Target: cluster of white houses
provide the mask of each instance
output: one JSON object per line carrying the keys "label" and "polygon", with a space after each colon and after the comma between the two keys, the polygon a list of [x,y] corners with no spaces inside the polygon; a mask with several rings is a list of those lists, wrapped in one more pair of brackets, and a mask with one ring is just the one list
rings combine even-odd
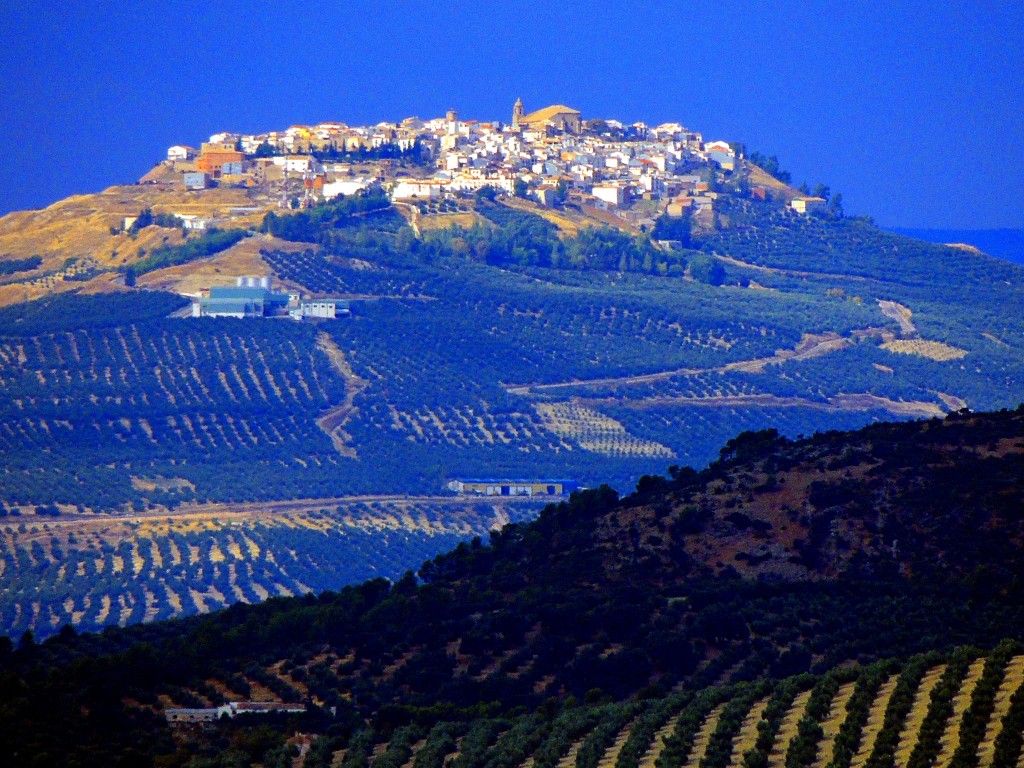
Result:
{"label": "cluster of white houses", "polygon": [[[331,122],[260,134],[217,133],[198,149],[178,145],[168,150],[168,159],[188,187],[201,188],[216,180],[253,185],[282,180],[301,181],[307,199],[327,199],[382,185],[395,200],[421,201],[474,192],[487,185],[512,193],[518,187],[544,205],[554,204],[560,192],[569,188],[597,207],[619,209],[628,219],[632,201],[654,201],[656,212],[679,216],[686,211],[711,213],[716,197],[708,169],[734,170],[740,160],[734,147],[723,141],[705,142],[702,135],[674,122],[653,126],[598,120],[585,125],[578,110],[556,104],[528,114],[518,99],[510,123],[460,120],[455,110],[432,120],[413,118],[358,128]],[[417,177],[394,177],[391,157],[413,150],[429,160],[430,172]],[[815,198],[801,198],[808,212],[819,204]],[[352,157],[377,158],[375,163],[358,163]],[[766,196],[765,188],[754,188],[753,195]],[[651,206],[644,206],[643,216],[651,216]]]}
{"label": "cluster of white houses", "polygon": [[271,276],[257,277],[238,277],[234,286],[213,286],[194,300],[192,306],[192,317],[229,317],[238,318],[289,317],[295,320],[314,319],[336,319],[350,314],[350,301],[339,298],[304,298],[297,292],[275,291]]}
{"label": "cluster of white houses", "polygon": [[165,711],[165,718],[169,724],[191,724],[216,722],[223,717],[233,718],[239,715],[248,714],[302,713],[306,711],[306,705],[299,703],[235,701],[217,707],[201,708],[170,708]]}

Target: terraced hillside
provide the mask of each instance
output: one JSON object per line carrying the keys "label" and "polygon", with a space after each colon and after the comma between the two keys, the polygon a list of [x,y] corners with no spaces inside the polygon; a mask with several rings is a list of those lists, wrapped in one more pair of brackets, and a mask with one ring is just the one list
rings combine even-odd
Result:
{"label": "terraced hillside", "polygon": [[[203,760],[264,762],[288,758],[286,741],[299,732],[307,765],[417,765],[502,766],[704,768],[1014,765],[1024,730],[1024,647],[1020,646],[1024,614],[1017,564],[1024,548],[1019,505],[1024,410],[867,427],[855,433],[831,433],[791,443],[770,432],[741,434],[702,472],[677,468],[669,479],[649,476],[624,500],[607,486],[578,493],[529,522],[509,524],[483,541],[462,544],[395,581],[379,578],[317,595],[279,597],[212,613],[79,635],[68,626],[41,644],[27,634],[14,643],[0,641],[0,763],[107,765],[130,758],[144,765],[195,765]],[[206,728],[169,729],[164,716],[167,708],[213,704],[223,699],[310,703],[305,714],[244,718]],[[211,534],[211,569],[258,542],[250,528],[220,527]],[[328,513],[305,514],[307,529],[285,535],[323,542],[308,562],[325,563],[321,548],[334,548]],[[111,552],[110,569],[135,567],[137,551],[128,546]],[[141,518],[162,557],[162,511]],[[274,552],[274,560],[300,582],[300,563]],[[190,542],[168,531],[167,552],[190,550]]]}
{"label": "terraced hillside", "polygon": [[[1023,271],[985,256],[883,234],[864,221],[806,218],[746,200],[724,201],[722,230],[694,230],[690,249],[668,251],[642,235],[546,218],[526,204],[471,200],[450,227],[417,227],[414,221],[443,213],[395,207],[378,195],[344,199],[300,213],[250,217],[224,243],[245,238],[209,259],[198,238],[157,225],[101,238],[120,238],[122,250],[58,264],[83,292],[55,297],[42,287],[0,310],[0,515],[7,515],[13,559],[1,576],[4,630],[54,631],[67,617],[83,626],[168,616],[328,583],[297,575],[295,584],[228,567],[190,568],[168,589],[143,562],[121,571],[123,594],[95,568],[105,594],[36,586],[24,574],[74,547],[37,535],[41,555],[13,536],[71,514],[163,514],[193,503],[255,504],[374,495],[437,496],[453,478],[560,479],[627,489],[668,465],[705,467],[738,432],[772,428],[788,438],[891,419],[933,418],[964,408],[1011,408],[1024,399],[1024,325],[1019,312]],[[181,317],[184,300],[152,289],[188,290],[229,281],[239,269],[271,272],[293,290],[352,297],[352,317],[316,325]],[[803,571],[819,553],[869,537],[878,552],[882,539],[861,526],[835,520],[835,530],[803,525],[787,489],[775,489],[767,541],[737,549],[724,537],[702,548],[686,545],[687,555],[713,570]],[[58,263],[50,256],[38,265],[19,243],[0,259],[15,266],[7,287],[17,291]],[[69,231],[63,221],[92,203],[81,201],[22,219],[60,239]],[[97,269],[119,269],[124,282],[141,267],[141,290],[84,281]],[[674,559],[667,537],[657,530],[638,546],[653,556]],[[53,574],[61,585],[88,583],[95,572],[76,566]],[[747,482],[704,498],[742,505]],[[718,521],[743,533],[740,517]],[[230,208],[235,197],[210,197]],[[144,553],[145,540],[124,545]],[[99,217],[87,225],[99,237]]]}
{"label": "terraced hillside", "polygon": [[[267,250],[263,255],[276,272],[297,284],[346,295],[404,297],[407,301],[376,302],[361,308],[353,322],[332,330],[368,385],[360,418],[440,452],[518,442],[534,463],[545,463],[551,451],[589,454],[591,460],[662,456],[701,466],[727,436],[719,426],[756,429],[771,425],[788,434],[808,433],[825,425],[852,426],[883,417],[930,417],[964,407],[989,408],[1021,401],[1019,355],[1010,352],[1023,338],[1011,310],[1022,282],[1014,267],[980,255],[893,238],[864,223],[813,221],[743,202],[721,233],[704,233],[697,242],[706,253],[646,254],[654,267],[648,272],[634,262],[633,246],[608,235],[565,234],[527,210],[482,209],[501,234],[482,236],[480,228],[434,232],[407,251],[400,240],[383,240],[378,254],[339,245],[336,233],[306,233],[323,247],[302,253]],[[709,258],[725,265],[726,277],[718,286],[680,277],[673,259],[692,273]],[[507,234],[538,255],[524,264],[505,250]],[[488,253],[483,265],[452,256],[469,248]],[[604,462],[605,479],[618,479],[622,464]],[[444,381],[463,381],[457,393],[447,389]],[[597,253],[578,255],[581,241]],[[425,392],[439,395],[425,408]],[[797,251],[805,260],[786,259]]]}
{"label": "terraced hillside", "polygon": [[[314,329],[278,323],[256,328],[239,325],[215,327],[150,317],[131,323],[110,315],[110,301],[99,297],[67,306],[58,301],[51,311],[70,309],[106,315],[105,327],[66,329],[6,337],[0,345],[3,424],[0,439],[5,465],[3,500],[8,506],[70,505],[82,509],[106,509],[144,499],[157,503],[337,495],[324,483],[327,470],[344,463],[315,421],[323,410],[344,398],[344,381],[317,346]],[[166,311],[178,304],[165,296],[143,295],[128,312]],[[5,329],[19,331],[16,311],[10,311]]]}
{"label": "terraced hillside", "polygon": [[[197,290],[189,269],[220,285],[233,265],[262,265],[296,290],[356,297],[353,317],[311,329],[283,324],[161,318],[155,308],[174,309],[153,293],[71,298],[14,305],[0,312],[0,407],[4,420],[0,502],[25,509],[52,503],[106,509],[188,500],[235,501],[403,492],[434,494],[454,477],[562,477],[625,488],[668,463],[704,466],[726,440],[743,430],[773,427],[790,436],[896,418],[927,418],[958,409],[1012,407],[1024,400],[1024,328],[1016,311],[1024,278],[1021,269],[980,255],[885,234],[864,222],[813,219],[729,197],[727,229],[694,234],[693,250],[669,252],[611,229],[561,229],[526,206],[473,201],[472,224],[415,232],[407,216],[381,196],[343,200],[290,216],[268,215],[262,226],[271,240],[248,239],[224,256],[149,272],[143,283]],[[725,270],[706,280],[712,262]]]}
{"label": "terraced hillside", "polygon": [[15,637],[30,629],[40,639],[67,625],[83,630],[204,613],[232,604],[333,589],[379,576],[397,580],[407,570],[463,541],[511,522],[521,522],[535,515],[542,502],[499,500],[479,502],[444,499],[342,499],[255,505],[194,505],[171,512],[111,516],[102,515],[8,518],[8,524],[0,527],[0,633]]}
{"label": "terraced hillside", "polygon": [[[957,765],[966,768],[1015,768],[1022,758],[1020,720],[1024,710],[1024,648],[1005,642],[989,654],[962,648],[951,656],[955,664],[980,663],[999,670],[980,694],[970,696],[971,708],[952,719],[939,719],[970,682],[936,688],[935,682],[947,668],[944,657],[934,654],[864,667],[849,667],[817,677],[809,675],[691,691],[621,703],[569,702],[540,711],[467,720],[427,716],[397,727],[380,719],[348,735],[309,733],[308,747],[298,764],[308,768],[361,765],[424,768],[514,766],[557,768],[726,768],[821,766],[832,768],[941,765],[941,745],[947,740],[957,748]],[[351,662],[325,653],[306,665],[284,662],[205,680],[200,687],[162,690],[152,705],[155,709],[214,706],[229,700],[308,701],[309,714],[292,716],[278,743],[283,743],[288,727],[323,727],[322,708],[338,700],[332,673]],[[385,680],[401,667],[401,658],[379,674]]]}
{"label": "terraced hillside", "polygon": [[[963,690],[955,685],[937,689],[935,683],[947,667],[939,655],[912,658],[903,665],[891,662],[865,668],[848,668],[817,678],[809,676],[674,694],[666,698],[604,705],[569,703],[557,711],[463,722],[449,721],[409,725],[392,730],[380,726],[357,732],[347,739],[326,735],[315,740],[303,766],[351,765],[367,761],[372,766],[406,764],[423,768],[457,765],[469,768],[504,765],[564,768],[747,768],[764,765],[849,767],[861,765],[900,767],[937,764],[939,743],[927,727]],[[1015,768],[1021,758],[1021,733],[1002,735],[1008,728],[1018,728],[1020,713],[1010,714],[1010,699],[1024,700],[1023,656],[1019,645],[1003,644],[988,657],[972,649],[957,650],[953,658],[958,662],[996,663],[1005,671],[994,677],[996,687],[973,699],[971,710],[946,723],[941,735],[972,745],[956,765],[1004,768]],[[249,695],[261,682],[242,678],[233,691],[225,681],[211,680],[205,691],[177,691],[180,700],[209,706],[242,689]],[[310,679],[301,667],[277,674],[279,690]],[[294,688],[322,705],[317,683]],[[652,733],[650,724],[665,712],[672,712],[665,724]],[[970,731],[976,720],[984,727],[980,741]],[[164,706],[179,703],[169,695],[160,698]],[[316,662],[329,667],[336,661],[329,658]],[[922,679],[919,669],[929,669]]]}
{"label": "terraced hillside", "polygon": [[[569,477],[586,483],[608,478],[621,485],[674,459],[704,459],[737,428],[776,424],[792,433],[824,420],[835,426],[854,426],[886,412],[885,398],[869,399],[850,408],[781,398],[761,404],[751,384],[714,374],[689,377],[700,385],[699,403],[668,403],[664,411],[620,400],[586,404],[573,398],[514,394],[501,386],[502,379],[581,375],[601,358],[603,369],[649,365],[660,358],[673,369],[711,356],[726,360],[765,357],[787,331],[762,325],[757,338],[746,339],[733,319],[702,317],[706,335],[680,331],[678,312],[653,322],[648,308],[608,310],[582,290],[570,308],[527,289],[517,295],[472,269],[465,278],[479,281],[471,307],[455,295],[457,276],[432,276],[434,301],[366,301],[352,319],[322,326],[160,318],[176,305],[158,294],[68,299],[7,309],[0,330],[0,370],[3,464],[0,501],[23,512],[45,505],[101,510],[189,501],[263,500],[399,492],[436,493],[452,477]],[[946,405],[931,404],[887,406],[911,414],[939,414]],[[496,336],[490,347],[477,337],[490,323]],[[627,348],[616,340],[635,334],[638,341]],[[503,303],[487,303],[501,291]]]}

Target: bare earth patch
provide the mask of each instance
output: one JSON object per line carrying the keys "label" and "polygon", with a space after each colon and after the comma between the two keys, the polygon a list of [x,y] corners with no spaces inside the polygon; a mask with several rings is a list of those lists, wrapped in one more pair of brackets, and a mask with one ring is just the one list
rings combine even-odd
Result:
{"label": "bare earth patch", "polygon": [[357,458],[356,449],[349,444],[350,436],[344,431],[344,427],[355,411],[354,402],[355,398],[369,383],[356,375],[344,354],[331,337],[324,332],[317,335],[317,347],[326,354],[336,370],[344,379],[346,392],[345,399],[343,403],[329,410],[317,420],[317,424],[330,438],[336,450],[342,455],[352,458]]}
{"label": "bare earth patch", "polygon": [[264,276],[273,273],[270,267],[260,256],[260,249],[301,250],[297,245],[268,236],[257,236],[245,239],[213,257],[154,271],[139,277],[138,284],[145,288],[169,291],[185,295],[198,296],[200,291],[216,286],[232,286],[237,276]]}
{"label": "bare earth patch", "polygon": [[577,443],[584,450],[611,456],[636,456],[671,457],[675,455],[671,449],[659,443],[631,435],[620,422],[598,411],[574,402],[538,403],[534,406],[544,426],[553,433]]}
{"label": "bare earth patch", "polygon": [[908,335],[917,333],[916,327],[911,320],[912,316],[912,311],[907,307],[894,301],[884,300],[879,300],[878,305],[883,314],[898,323],[903,334]]}
{"label": "bare earth patch", "polygon": [[916,339],[898,339],[881,344],[882,348],[894,353],[918,356],[941,362],[960,359],[967,355],[968,351],[941,342]]}

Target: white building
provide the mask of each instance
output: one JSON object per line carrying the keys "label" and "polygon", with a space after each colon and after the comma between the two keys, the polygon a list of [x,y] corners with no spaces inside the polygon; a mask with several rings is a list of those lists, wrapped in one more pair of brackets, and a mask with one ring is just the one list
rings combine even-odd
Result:
{"label": "white building", "polygon": [[216,722],[222,717],[233,718],[240,714],[302,713],[306,712],[306,705],[299,703],[269,702],[239,702],[233,701],[218,707],[200,708],[170,708],[165,711],[165,717],[168,723],[175,724],[183,724]]}
{"label": "white building", "polygon": [[827,200],[821,197],[796,197],[790,203],[790,207],[795,211],[802,214],[806,214],[823,211],[827,206]]}
{"label": "white building", "polygon": [[254,154],[263,142],[265,137],[254,135],[243,135],[240,140],[243,152],[250,155]]}
{"label": "white building", "polygon": [[475,178],[467,176],[460,176],[452,179],[450,186],[451,191],[459,193],[474,193],[482,188],[490,186],[507,194],[514,194],[514,186],[515,182],[514,178],[505,176],[499,177],[483,177]]}
{"label": "white building", "polygon": [[444,190],[443,185],[435,181],[400,180],[395,185],[391,193],[392,200],[407,200],[411,199],[426,200],[432,200],[442,198]]}
{"label": "white building", "polygon": [[331,199],[340,195],[350,196],[370,187],[375,183],[374,180],[363,178],[358,178],[354,179],[344,179],[331,182],[325,182],[323,188],[323,195],[325,199]]}
{"label": "white building", "polygon": [[194,148],[182,145],[176,145],[169,148],[167,152],[167,159],[171,161],[187,161],[195,157],[196,151]]}
{"label": "white building", "polygon": [[273,158],[273,163],[278,166],[282,167],[285,172],[292,173],[303,173],[314,170],[315,160],[311,155],[287,155]]}
{"label": "white building", "polygon": [[298,307],[291,309],[288,314],[292,319],[299,320],[307,318],[333,319],[350,315],[350,304],[348,300],[333,298],[325,298],[301,301]]}
{"label": "white building", "polygon": [[616,184],[609,184],[605,185],[595,185],[592,189],[592,193],[594,197],[607,203],[614,206],[623,206],[626,200],[626,192],[623,186]]}
{"label": "white building", "polygon": [[239,138],[238,134],[227,132],[220,132],[210,136],[209,143],[216,144],[222,144],[229,143],[233,145]]}
{"label": "white building", "polygon": [[203,218],[197,215],[191,214],[172,214],[182,221],[182,225],[184,229],[189,230],[201,231],[206,229],[214,224],[214,220]]}

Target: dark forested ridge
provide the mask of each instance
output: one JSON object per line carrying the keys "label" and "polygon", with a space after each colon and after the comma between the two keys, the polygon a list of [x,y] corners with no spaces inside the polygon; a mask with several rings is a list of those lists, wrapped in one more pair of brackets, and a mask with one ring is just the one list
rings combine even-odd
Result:
{"label": "dark forested ridge", "polygon": [[[740,434],[724,446],[719,460],[701,472],[673,468],[667,478],[649,476],[624,500],[604,486],[545,509],[535,522],[507,526],[486,542],[462,545],[395,583],[379,580],[314,597],[279,599],[201,617],[78,636],[67,631],[41,645],[22,637],[16,650],[0,649],[0,758],[9,765],[70,761],[77,765],[231,765],[218,759],[261,760],[295,729],[317,734],[310,765],[330,765],[332,753],[345,748],[354,758],[391,739],[400,758],[403,740],[424,750],[445,722],[474,767],[508,728],[536,731],[517,718],[539,706],[543,722],[559,717],[561,740],[594,739],[580,755],[601,754],[627,722],[648,723],[675,715],[675,710],[640,717],[658,700],[667,708],[694,706],[688,721],[698,724],[719,702],[734,701],[722,713],[721,760],[728,764],[727,732],[755,702],[777,694],[783,709],[814,680],[779,689],[759,681],[859,665],[825,682],[809,716],[816,720],[841,685],[862,686],[865,708],[890,674],[906,676],[893,699],[893,723],[879,735],[882,750],[896,749],[909,695],[940,658],[926,656],[902,666],[863,667],[876,661],[972,646],[991,650],[1001,638],[1020,638],[1024,615],[1019,567],[1024,539],[1019,505],[1024,449],[1024,410],[986,414],[957,413],[943,420],[877,426],[790,442],[769,431]],[[258,688],[281,700],[308,700],[312,710],[292,721],[239,721],[210,731],[170,732],[162,721],[163,708],[250,696]],[[992,671],[975,689],[976,717],[961,735],[982,741],[993,695],[1016,718],[1016,705],[996,694],[1002,675],[1015,676],[1017,648],[1009,644],[988,657]],[[692,699],[662,699],[682,683],[687,693],[712,684],[735,686]],[[522,749],[539,749],[549,733],[542,729]],[[1020,745],[1001,743],[997,750],[1016,759]],[[259,750],[252,745],[261,724],[270,731]],[[607,709],[576,710],[579,701]]]}

